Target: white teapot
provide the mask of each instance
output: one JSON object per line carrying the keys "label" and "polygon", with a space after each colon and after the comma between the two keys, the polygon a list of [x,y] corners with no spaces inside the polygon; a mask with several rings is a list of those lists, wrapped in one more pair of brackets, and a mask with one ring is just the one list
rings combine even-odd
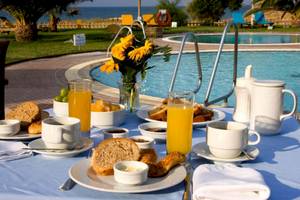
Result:
{"label": "white teapot", "polygon": [[[281,125],[281,121],[285,118],[291,116],[296,112],[297,106],[297,97],[294,92],[285,88],[285,84],[283,81],[275,80],[257,80],[252,83],[251,98],[251,104],[250,125],[250,129],[254,130],[262,134],[270,135],[272,134],[276,134],[280,132]],[[283,114],[283,96],[285,92],[291,95],[293,99],[293,106],[292,111],[286,114]]]}
{"label": "white teapot", "polygon": [[[255,80],[251,74],[252,70],[252,66],[247,66],[245,72],[245,77],[237,79],[237,82],[235,90],[236,98],[236,105],[235,110],[233,116],[233,120],[244,123],[249,123],[250,129],[255,131],[261,134],[269,135],[276,134],[280,132],[281,125],[281,121],[285,118],[291,116],[296,112],[297,106],[297,98],[294,92],[290,90],[285,89],[285,84],[283,81],[275,80]],[[291,112],[287,114],[283,114],[283,96],[285,92],[291,95],[293,99],[293,107]]]}

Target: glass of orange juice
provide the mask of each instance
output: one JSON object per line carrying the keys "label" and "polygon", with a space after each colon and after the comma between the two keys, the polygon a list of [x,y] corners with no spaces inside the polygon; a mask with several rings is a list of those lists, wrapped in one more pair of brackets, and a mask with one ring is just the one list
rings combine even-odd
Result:
{"label": "glass of orange juice", "polygon": [[167,153],[170,153],[176,151],[186,155],[188,155],[191,150],[192,146],[193,116],[194,92],[170,92],[169,94],[167,110],[167,139],[166,143],[167,149]]}
{"label": "glass of orange juice", "polygon": [[79,119],[80,119],[80,127],[81,132],[85,132],[89,133],[90,129],[90,115],[91,117],[90,111],[92,95],[91,88],[91,81],[87,79],[82,79],[84,80],[76,80],[69,82],[69,92],[68,96],[69,112],[69,116],[71,117],[75,117]]}

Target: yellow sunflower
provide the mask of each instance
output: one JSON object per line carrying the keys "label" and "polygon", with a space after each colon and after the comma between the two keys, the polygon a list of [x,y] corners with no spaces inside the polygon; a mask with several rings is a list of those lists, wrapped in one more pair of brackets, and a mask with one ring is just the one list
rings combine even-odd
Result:
{"label": "yellow sunflower", "polygon": [[100,67],[101,72],[105,72],[109,74],[113,72],[114,71],[118,71],[119,69],[119,68],[118,64],[114,63],[114,62],[111,58],[109,61],[105,62],[105,64]]}
{"label": "yellow sunflower", "polygon": [[153,44],[148,40],[146,40],[145,43],[144,47],[146,54],[150,54],[153,48]]}
{"label": "yellow sunflower", "polygon": [[141,47],[134,49],[128,53],[129,58],[137,62],[138,61],[140,61],[144,56],[148,55],[152,52],[153,44],[148,40],[146,40],[145,43],[145,45]]}
{"label": "yellow sunflower", "polygon": [[125,49],[122,43],[119,43],[117,44],[112,47],[111,53],[112,51],[112,56],[118,59],[119,60],[123,61],[125,58]]}
{"label": "yellow sunflower", "polygon": [[130,34],[125,37],[120,39],[120,40],[123,45],[124,48],[125,46],[125,49],[133,45],[134,35],[132,34]]}

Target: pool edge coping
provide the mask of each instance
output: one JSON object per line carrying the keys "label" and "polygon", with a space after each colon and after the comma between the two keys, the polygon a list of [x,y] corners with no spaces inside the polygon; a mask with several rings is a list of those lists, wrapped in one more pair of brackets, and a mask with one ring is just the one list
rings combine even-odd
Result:
{"label": "pool edge coping", "polygon": [[[118,102],[119,98],[119,89],[104,84],[94,80],[93,79],[90,75],[90,70],[94,68],[95,68],[95,64],[100,64],[110,59],[111,58],[98,58],[100,59],[96,59],[78,64],[74,65],[66,70],[65,73],[65,77],[69,83],[70,80],[81,79],[88,79],[92,81],[92,90],[95,95],[96,93],[96,97],[108,98],[114,102]],[[140,97],[141,103],[151,105],[156,105],[162,102],[163,98],[146,95],[140,95]],[[261,52],[266,51],[285,51],[289,52],[294,51],[298,52],[300,49],[299,50],[289,49],[242,49],[238,51],[257,51]],[[199,52],[217,52],[217,50],[202,50]],[[196,51],[190,50],[184,50],[183,53],[193,53]],[[230,49],[226,49],[228,50],[222,50],[225,52],[231,52],[234,50]],[[171,54],[177,54],[180,52],[178,51],[171,51]]]}
{"label": "pool edge coping", "polygon": [[[249,46],[253,47],[257,46],[258,47],[265,46],[270,47],[280,45],[287,46],[300,45],[300,41],[299,43],[281,43],[265,44],[267,43],[261,44],[239,44],[239,46]],[[241,32],[238,34],[243,35],[249,34],[252,35],[295,35],[300,36],[300,33],[270,33],[262,32],[264,33],[258,32]],[[172,38],[180,36],[184,36],[184,34],[178,34],[176,35],[170,35],[166,37],[161,38],[161,40],[167,42],[175,44],[181,44],[182,41],[178,41],[170,39]],[[222,35],[222,33],[221,32],[218,32],[214,33],[197,33],[194,35]],[[212,46],[219,45],[219,43],[198,43],[198,45],[203,45]],[[187,40],[186,44],[191,45],[195,44],[193,43],[195,42],[188,42]],[[228,46],[232,46],[235,44],[223,44]],[[228,33],[230,36],[230,34],[232,35],[234,33]]]}

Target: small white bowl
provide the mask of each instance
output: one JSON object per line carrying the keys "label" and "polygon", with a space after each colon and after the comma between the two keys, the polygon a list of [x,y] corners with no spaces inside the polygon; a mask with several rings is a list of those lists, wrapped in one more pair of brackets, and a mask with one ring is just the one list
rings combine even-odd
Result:
{"label": "small white bowl", "polygon": [[0,120],[0,135],[3,136],[11,136],[17,134],[20,130],[20,121],[18,120]]}
{"label": "small white bowl", "polygon": [[121,108],[121,109],[117,111],[105,112],[91,112],[91,126],[93,126],[101,128],[107,128],[116,126],[120,126],[125,120],[125,109],[124,105],[119,104]]}
{"label": "small white bowl", "polygon": [[142,162],[136,161],[120,161],[113,165],[114,173],[114,179],[118,182],[122,184],[132,185],[136,185],[141,184],[147,181],[148,176],[148,172],[149,168],[148,165]]}
{"label": "small white bowl", "polygon": [[153,148],[154,143],[154,139],[153,138],[141,135],[137,135],[139,136],[133,136],[129,138],[131,139],[137,144],[140,149],[149,149]]}
{"label": "small white bowl", "polygon": [[[153,139],[160,140],[166,140],[166,138],[167,124],[165,124],[157,122],[150,122],[148,123],[144,123],[139,125],[138,128],[142,135],[153,138]],[[159,132],[153,130],[158,129],[162,130],[163,129],[165,131]]]}
{"label": "small white bowl", "polygon": [[61,102],[54,100],[53,101],[53,111],[55,115],[56,116],[60,117],[64,117],[69,116],[69,113],[68,102]]}
{"label": "small white bowl", "polygon": [[104,139],[113,138],[124,138],[128,137],[129,130],[125,128],[115,127],[111,127],[113,128],[103,129],[102,132],[104,135]]}

